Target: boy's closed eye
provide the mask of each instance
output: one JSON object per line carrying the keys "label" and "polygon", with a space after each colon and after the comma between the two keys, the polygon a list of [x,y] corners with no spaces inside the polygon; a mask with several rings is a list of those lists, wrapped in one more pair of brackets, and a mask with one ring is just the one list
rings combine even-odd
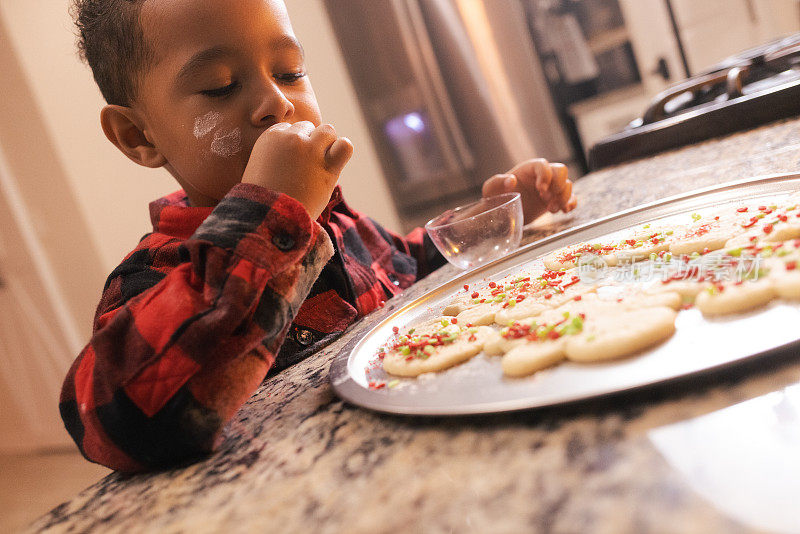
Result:
{"label": "boy's closed eye", "polygon": [[[235,80],[223,85],[219,85],[213,88],[199,91],[200,94],[213,98],[219,98],[229,96],[241,88],[241,84]],[[305,72],[288,72],[273,75],[274,79],[282,84],[291,85],[295,83],[307,75]]]}
{"label": "boy's closed eye", "polygon": [[228,84],[211,89],[201,90],[200,93],[208,97],[215,98],[219,98],[231,95],[241,87],[238,81],[233,81]]}

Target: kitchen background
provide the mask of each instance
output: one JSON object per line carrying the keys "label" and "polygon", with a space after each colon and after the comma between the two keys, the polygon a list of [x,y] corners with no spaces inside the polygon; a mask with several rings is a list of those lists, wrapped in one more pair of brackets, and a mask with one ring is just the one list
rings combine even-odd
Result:
{"label": "kitchen background", "polygon": [[[340,179],[349,203],[393,230],[405,231],[450,206],[477,195],[483,179],[535,155],[568,163],[575,178],[587,171],[587,149],[641,115],[657,92],[742,50],[800,30],[800,1],[784,0],[286,0],[296,33],[306,49],[307,65],[325,118],[353,140],[357,151]],[[0,72],[5,73],[0,110],[0,280],[0,468],[16,486],[0,488],[0,509],[12,511],[34,492],[41,513],[106,472],[79,461],[57,415],[56,404],[61,378],[88,337],[93,313],[106,275],[149,228],[147,202],[176,188],[169,175],[134,166],[104,138],[97,119],[103,102],[86,67],[77,59],[66,0],[0,0]],[[26,514],[0,516],[0,529]],[[36,470],[43,475],[26,486],[25,477]]]}

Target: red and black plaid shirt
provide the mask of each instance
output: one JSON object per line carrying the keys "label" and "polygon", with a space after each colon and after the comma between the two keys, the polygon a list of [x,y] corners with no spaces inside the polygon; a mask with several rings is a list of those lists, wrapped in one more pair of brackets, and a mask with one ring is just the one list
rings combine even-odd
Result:
{"label": "red and black plaid shirt", "polygon": [[351,323],[445,262],[419,228],[404,238],[387,231],[372,220],[350,209],[343,201],[338,186],[321,217],[313,222],[301,204],[289,196],[249,184],[239,184],[214,208],[190,207],[182,190],[150,204],[153,229],[109,276],[96,314],[92,338],[71,367],[62,390],[60,410],[67,429],[87,459],[121,471],[136,471],[178,464],[211,452],[223,427],[270,372],[276,372],[300,360],[341,334]]}

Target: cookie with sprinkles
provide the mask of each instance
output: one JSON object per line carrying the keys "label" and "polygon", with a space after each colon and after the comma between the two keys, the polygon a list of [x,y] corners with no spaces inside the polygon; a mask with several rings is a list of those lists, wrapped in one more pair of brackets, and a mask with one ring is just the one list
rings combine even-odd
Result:
{"label": "cookie with sprinkles", "polygon": [[425,373],[444,370],[464,362],[481,352],[484,343],[493,330],[488,327],[463,327],[443,319],[441,328],[435,333],[418,335],[414,334],[395,337],[381,353],[384,370],[391,375],[403,377],[415,377]]}

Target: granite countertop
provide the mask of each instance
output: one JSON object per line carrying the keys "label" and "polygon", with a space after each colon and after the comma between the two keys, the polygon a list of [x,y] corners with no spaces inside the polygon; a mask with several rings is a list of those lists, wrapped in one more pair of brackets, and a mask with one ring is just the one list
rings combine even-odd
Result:
{"label": "granite countertop", "polygon": [[[785,354],[675,384],[570,407],[475,417],[431,418],[383,415],[349,405],[335,397],[327,377],[332,358],[351,340],[398,305],[393,302],[352,329],[333,345],[264,383],[232,421],[219,452],[200,463],[167,472],[132,476],[111,475],[33,523],[31,531],[173,532],[242,531],[301,532],[595,532],[800,532],[800,513],[795,509],[800,490],[800,363],[798,354]],[[546,218],[529,231],[535,238],[646,202],[721,182],[800,169],[800,120],[789,120],[591,174],[575,183],[581,206],[571,214]],[[402,299],[413,299],[457,274],[448,266],[406,291]]]}

